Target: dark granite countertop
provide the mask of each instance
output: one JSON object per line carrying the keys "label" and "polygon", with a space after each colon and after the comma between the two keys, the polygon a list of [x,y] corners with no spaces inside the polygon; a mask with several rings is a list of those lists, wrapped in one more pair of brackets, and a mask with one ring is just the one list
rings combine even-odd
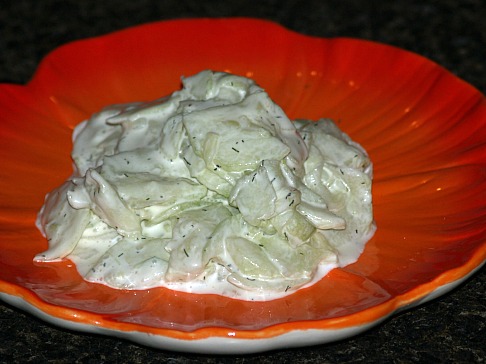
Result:
{"label": "dark granite countertop", "polygon": [[[301,33],[323,37],[346,36],[373,40],[398,46],[423,55],[437,62],[485,93],[486,89],[486,3],[482,0],[445,1],[401,0],[397,1],[323,0],[200,1],[196,0],[152,0],[123,1],[2,0],[0,8],[0,82],[26,83],[32,75],[42,57],[58,46],[73,40],[94,36],[150,21],[186,17],[215,17],[246,16],[270,19]],[[486,270],[483,268],[464,284],[452,292],[419,307],[396,315],[378,326],[358,336],[334,343],[306,348],[276,351],[257,355],[229,357],[200,356],[155,350],[113,338],[73,332],[53,326],[6,304],[0,302],[0,363],[104,363],[151,363],[158,362],[181,363],[279,363],[372,362],[383,363],[448,362],[469,363],[486,361],[486,312],[485,289]]]}

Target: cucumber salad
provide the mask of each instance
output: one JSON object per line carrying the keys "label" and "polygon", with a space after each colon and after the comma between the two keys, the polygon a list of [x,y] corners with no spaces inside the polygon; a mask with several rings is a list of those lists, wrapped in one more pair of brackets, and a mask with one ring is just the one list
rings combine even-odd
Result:
{"label": "cucumber salad", "polygon": [[356,261],[374,232],[371,189],[372,164],[365,150],[345,134],[329,119],[291,121],[279,106],[251,79],[223,72],[204,71],[182,80],[182,88],[169,96],[151,102],[114,105],[105,108],[77,126],[73,134],[73,174],[66,182],[48,194],[35,222],[48,241],[48,249],[33,258],[38,262],[51,262],[69,258],[85,280],[116,288],[133,290],[163,287],[183,292],[216,294],[244,300],[268,300],[285,296],[319,281],[332,269],[350,264]]}

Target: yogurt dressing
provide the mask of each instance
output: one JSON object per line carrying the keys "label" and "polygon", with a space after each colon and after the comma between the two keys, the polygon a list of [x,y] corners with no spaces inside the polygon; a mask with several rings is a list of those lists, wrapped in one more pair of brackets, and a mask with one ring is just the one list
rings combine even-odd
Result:
{"label": "yogurt dressing", "polygon": [[356,261],[374,231],[371,190],[372,164],[363,148],[348,137],[329,118],[314,122],[303,120],[290,121],[281,108],[274,103],[263,89],[247,78],[220,72],[204,71],[182,80],[182,89],[167,97],[148,103],[134,103],[109,106],[76,127],[73,136],[74,173],[66,182],[48,194],[37,220],[37,226],[48,240],[49,248],[35,257],[36,262],[48,262],[64,259],[73,260],[80,274],[87,280],[120,289],[144,289],[161,286],[184,292],[217,294],[244,300],[267,300],[282,297],[322,279],[330,270]]}

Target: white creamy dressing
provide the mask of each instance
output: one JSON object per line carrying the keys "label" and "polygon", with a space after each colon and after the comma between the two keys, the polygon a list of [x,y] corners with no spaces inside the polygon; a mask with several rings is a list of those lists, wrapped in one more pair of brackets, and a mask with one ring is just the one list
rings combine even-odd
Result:
{"label": "white creamy dressing", "polygon": [[371,191],[372,165],[364,149],[339,130],[331,120],[322,119],[317,122],[298,120],[292,122],[264,91],[250,79],[221,72],[204,71],[191,77],[182,79],[183,88],[169,96],[150,103],[137,103],[109,106],[76,127],[73,136],[74,174],[62,185],[47,195],[36,224],[49,241],[49,248],[35,257],[37,262],[49,262],[67,258],[74,262],[79,272],[86,280],[121,289],[144,289],[160,286],[187,292],[216,294],[246,300],[267,300],[281,297],[321,280],[331,269],[355,262],[374,231]]}

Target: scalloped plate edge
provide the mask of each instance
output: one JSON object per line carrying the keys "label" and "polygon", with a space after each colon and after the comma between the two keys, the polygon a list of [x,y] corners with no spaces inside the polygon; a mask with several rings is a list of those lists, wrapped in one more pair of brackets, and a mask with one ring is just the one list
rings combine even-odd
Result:
{"label": "scalloped plate edge", "polygon": [[247,339],[241,339],[234,336],[229,331],[227,337],[213,337],[201,339],[184,340],[137,331],[125,331],[110,329],[104,327],[76,322],[52,316],[46,313],[34,305],[18,296],[0,292],[0,299],[10,305],[31,314],[48,323],[71,331],[103,335],[124,339],[145,346],[161,350],[191,353],[221,355],[251,354],[280,349],[286,349],[326,344],[352,337],[366,331],[398,313],[418,306],[435,299],[451,291],[463,283],[482,268],[486,264],[484,262],[464,276],[452,282],[442,285],[421,298],[397,309],[374,321],[365,324],[339,329],[314,329],[302,330],[296,329],[274,337]]}

